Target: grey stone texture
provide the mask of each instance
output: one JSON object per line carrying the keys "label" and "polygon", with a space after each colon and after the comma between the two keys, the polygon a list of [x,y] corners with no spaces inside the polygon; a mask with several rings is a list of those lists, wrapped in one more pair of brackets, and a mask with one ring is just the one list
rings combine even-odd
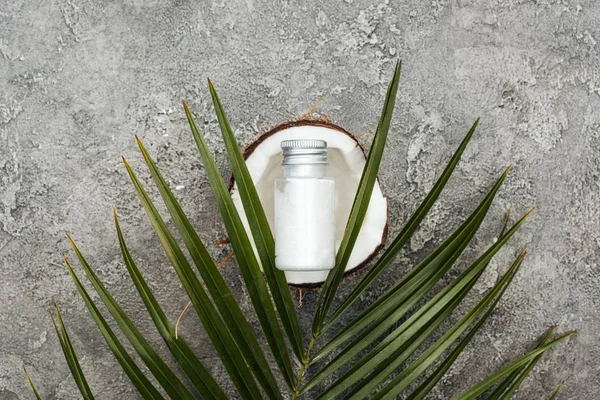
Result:
{"label": "grey stone texture", "polygon": [[[522,246],[529,243],[529,255],[504,300],[435,392],[433,399],[449,398],[533,346],[547,328],[558,322],[560,332],[578,328],[579,333],[547,354],[525,382],[517,399],[544,399],[565,378],[561,399],[600,399],[600,159],[600,4],[592,1],[454,0],[372,2],[364,0],[338,2],[282,0],[209,1],[1,0],[0,15],[0,399],[32,399],[22,368],[27,368],[45,399],[79,399],[47,313],[53,298],[60,304],[78,355],[98,399],[137,398],[133,388],[110,353],[63,266],[62,255],[73,257],[64,234],[70,233],[111,290],[156,345],[165,353],[121,260],[111,215],[111,203],[117,207],[131,251],[173,321],[188,301],[143,212],[119,157],[125,154],[156,197],[133,138],[138,134],[153,154],[216,260],[224,259],[230,247],[214,243],[226,236],[179,101],[187,98],[226,176],[230,173],[205,79],[210,76],[218,89],[240,143],[248,143],[261,129],[303,114],[322,98],[316,110],[355,134],[374,130],[394,63],[401,57],[404,63],[397,105],[381,170],[381,181],[389,201],[390,237],[395,235],[426,193],[475,118],[481,116],[480,127],[438,203],[392,269],[363,297],[351,314],[370,303],[436,246],[467,216],[507,165],[515,166],[480,231],[446,282],[493,242],[508,206],[513,206],[513,221],[531,207],[537,208],[528,222],[492,263],[460,311],[464,312],[507,268]],[[183,318],[182,330],[214,374],[233,395],[234,390],[192,311]],[[258,325],[234,261],[222,269],[254,325]],[[298,311],[302,325],[308,333],[317,291],[308,291]],[[345,281],[340,293],[346,295],[359,275]],[[373,135],[360,138],[367,145]]]}

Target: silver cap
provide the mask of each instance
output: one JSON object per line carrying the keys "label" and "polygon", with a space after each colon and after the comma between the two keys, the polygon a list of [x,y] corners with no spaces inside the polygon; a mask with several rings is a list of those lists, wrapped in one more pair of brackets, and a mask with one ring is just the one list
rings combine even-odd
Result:
{"label": "silver cap", "polygon": [[285,140],[281,142],[282,153],[283,155],[282,165],[309,164],[327,164],[327,142],[322,140],[310,139],[301,139],[299,140]]}

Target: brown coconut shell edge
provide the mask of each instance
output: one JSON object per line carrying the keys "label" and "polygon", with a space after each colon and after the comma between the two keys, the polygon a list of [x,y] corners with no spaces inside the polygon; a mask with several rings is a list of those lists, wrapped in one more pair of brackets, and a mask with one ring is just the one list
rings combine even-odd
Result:
{"label": "brown coconut shell edge", "polygon": [[[299,119],[286,121],[271,127],[263,133],[258,135],[252,142],[245,147],[242,153],[245,161],[264,140],[278,132],[292,127],[303,126],[319,126],[334,129],[350,137],[362,151],[366,158],[366,152],[364,148],[358,141],[356,137],[343,128],[326,119],[310,118],[302,117]],[[389,215],[389,202],[384,192],[384,197],[386,201],[386,220],[380,244],[375,248],[367,258],[353,269],[345,271],[343,278],[350,279],[361,271],[372,262],[375,257],[384,247],[387,239],[389,225],[388,221]],[[322,286],[324,282],[319,283],[291,284],[288,285],[294,287],[301,289],[316,289]],[[228,190],[231,194],[235,181],[234,174],[231,172]],[[383,193],[383,187],[378,176],[377,181]]]}

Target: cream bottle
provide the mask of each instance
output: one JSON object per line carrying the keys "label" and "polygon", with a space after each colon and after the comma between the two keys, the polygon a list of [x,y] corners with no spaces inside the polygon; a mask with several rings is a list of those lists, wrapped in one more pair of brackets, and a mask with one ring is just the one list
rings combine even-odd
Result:
{"label": "cream bottle", "polygon": [[327,163],[327,143],[321,140],[305,139],[303,140],[287,140],[281,142],[284,177],[275,181],[274,201],[275,205],[275,264],[278,269],[286,271],[320,271],[333,269],[335,262],[335,212],[334,208],[335,198],[335,180],[325,175]]}

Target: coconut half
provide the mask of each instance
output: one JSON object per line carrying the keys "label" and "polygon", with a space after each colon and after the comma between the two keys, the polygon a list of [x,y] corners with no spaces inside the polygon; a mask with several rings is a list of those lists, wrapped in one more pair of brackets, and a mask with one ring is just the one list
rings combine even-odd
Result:
{"label": "coconut half", "polygon": [[[245,160],[263,206],[272,231],[274,226],[274,180],[283,177],[283,169],[280,164],[282,159],[280,144],[282,140],[308,139],[317,139],[326,140],[328,147],[328,162],[326,175],[335,178],[335,213],[336,223],[335,232],[336,248],[339,248],[366,160],[363,149],[355,138],[344,129],[328,121],[316,120],[298,120],[277,125],[262,135],[244,151]],[[366,265],[383,246],[387,232],[387,201],[377,180],[374,187],[369,207],[355,246],[346,268],[346,274],[353,272]],[[314,287],[324,283],[329,271],[284,271],[289,284],[300,287]],[[248,234],[252,237],[237,186],[232,177],[231,195]]]}

